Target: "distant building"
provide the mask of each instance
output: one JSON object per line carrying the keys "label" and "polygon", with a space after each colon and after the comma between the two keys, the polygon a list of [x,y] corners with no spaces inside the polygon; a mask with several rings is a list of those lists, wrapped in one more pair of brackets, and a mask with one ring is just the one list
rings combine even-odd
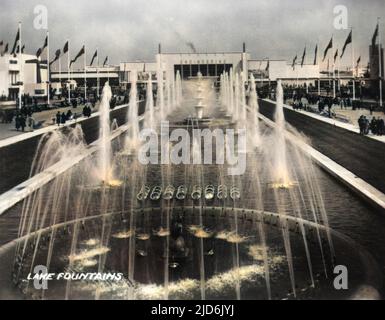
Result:
{"label": "distant building", "polygon": [[[107,80],[113,86],[119,86],[119,66],[102,66],[98,67],[94,66],[86,66],[86,74],[84,73],[84,69],[73,69],[69,75],[67,68],[60,71],[56,70],[52,70],[50,74],[52,84],[59,83],[63,83],[63,86],[68,86],[68,83],[71,83],[71,89],[78,87],[84,87],[84,78],[87,82],[87,87],[96,88],[99,80],[99,86],[102,87]],[[71,81],[68,82],[69,76]]]}
{"label": "distant building", "polygon": [[[87,66],[85,73],[83,67],[73,65],[69,75],[66,63],[55,62],[50,70],[50,88],[58,94],[65,87],[71,86],[71,90],[84,87],[85,79],[88,88],[95,89],[99,84],[99,88],[103,87],[105,82],[109,81],[112,86],[128,87],[130,83],[134,81],[133,76],[137,75],[135,81],[142,83],[146,82],[150,76],[152,80],[156,83],[158,70],[162,70],[164,80],[169,75],[175,75],[178,71],[182,79],[196,77],[199,73],[206,77],[218,78],[224,72],[242,72],[248,76],[252,73],[257,82],[263,83],[282,79],[284,84],[295,85],[317,85],[318,81],[328,83],[333,76],[330,72],[321,72],[319,64],[297,64],[293,67],[290,63],[284,60],[264,59],[252,59],[246,49],[245,44],[242,51],[236,52],[192,53],[163,53],[160,49],[152,61],[144,61],[122,62],[118,65],[98,66]],[[48,78],[47,65],[33,55],[22,54],[21,65],[18,57],[7,54],[0,57],[0,94],[16,101],[19,90],[31,96],[47,96]],[[371,58],[371,73],[375,77],[376,65],[378,71],[378,53],[374,52]],[[341,72],[340,79],[348,82],[351,78],[351,74]],[[20,74],[24,74],[24,79],[20,79]]]}
{"label": "distant building", "polygon": [[47,64],[37,59],[35,55],[22,54],[20,57],[9,54],[6,54],[0,57],[0,96],[9,98],[11,100],[16,100],[21,89],[21,94],[27,94],[31,96],[43,96],[47,95]]}
{"label": "distant building", "polygon": [[174,74],[179,73],[183,79],[195,77],[200,73],[206,77],[218,77],[224,72],[228,72],[232,69],[235,72],[244,72],[248,75],[252,72],[257,81],[274,81],[281,79],[288,83],[300,81],[310,83],[319,78],[320,74],[319,65],[312,65],[306,64],[302,66],[296,65],[294,69],[284,60],[265,60],[251,59],[249,53],[244,52],[231,52],[223,53],[219,52],[213,53],[157,53],[155,61],[148,62],[124,62],[120,63],[120,77],[121,83],[127,83],[132,82],[132,75],[137,74],[137,82],[146,81],[150,72],[155,82],[158,66],[161,66],[165,76],[167,74]]}

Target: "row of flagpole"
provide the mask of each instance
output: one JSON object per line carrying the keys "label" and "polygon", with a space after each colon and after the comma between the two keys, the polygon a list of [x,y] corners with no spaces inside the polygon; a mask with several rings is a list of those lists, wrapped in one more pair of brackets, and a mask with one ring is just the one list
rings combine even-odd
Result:
{"label": "row of flagpole", "polygon": [[[343,56],[347,45],[351,44],[352,68],[352,85],[353,101],[356,97],[355,90],[355,71],[358,67],[361,60],[361,55],[357,61],[357,67],[355,67],[355,63],[353,39],[353,28],[352,28],[346,40],[342,50],[341,56],[338,55],[338,48],[333,57],[333,96],[336,97],[335,78],[335,68],[336,60],[338,57],[338,85],[340,89],[340,79],[339,75],[340,67],[340,60]],[[68,79],[68,98],[71,99],[71,77],[72,65],[80,56],[84,55],[84,89],[85,99],[87,99],[87,63],[86,46],[84,45],[73,61],[70,58],[70,42],[68,39],[63,50],[63,54],[68,53],[67,57]],[[53,61],[49,62],[49,53],[50,49],[49,45],[49,32],[47,31],[46,39],[43,48],[39,48],[37,55],[38,59],[44,49],[47,48],[47,98],[48,96],[47,102],[50,103],[50,80],[51,66],[55,61],[59,60],[59,78],[61,82],[61,63],[60,58],[61,54],[60,49],[56,51],[55,57]],[[376,29],[372,39],[372,50],[375,50],[376,40],[378,36],[379,76],[379,94],[380,106],[383,107],[382,84],[382,54],[380,28],[380,18],[378,18]],[[19,22],[18,31],[16,39],[13,47],[12,54],[16,54],[18,50],[18,57],[20,69],[20,83],[22,84],[23,80],[22,59],[22,54],[24,50],[21,39],[21,22]],[[97,56],[97,94],[99,97],[99,58],[98,51],[97,48],[92,59],[91,66],[95,58]],[[325,50],[322,62],[324,61],[330,48],[333,54],[334,51],[334,41],[333,36]],[[19,96],[19,108],[21,108],[22,87],[20,85]],[[318,57],[318,43],[315,50],[315,57],[314,64],[316,64]],[[306,45],[304,51],[302,58],[301,67],[303,66],[306,53]],[[296,54],[292,65],[294,70],[297,58]],[[108,63],[108,55],[104,62],[103,67]],[[318,90],[320,94],[320,78],[318,84]],[[6,48],[2,54],[9,48],[7,43]]]}
{"label": "row of flagpole", "polygon": [[[70,40],[68,39],[63,49],[63,55],[67,53],[67,61],[68,83],[68,99],[72,98],[71,97],[71,84],[72,66],[77,60],[79,58],[83,55],[84,75],[84,97],[87,101],[87,49],[86,45],[84,45],[74,59],[71,60],[70,47]],[[98,49],[96,49],[91,61],[90,66],[92,66],[96,57],[97,63],[96,69],[97,77],[97,96],[99,97],[100,88],[99,67],[100,67],[99,62],[99,58]],[[60,59],[61,55],[60,50],[57,50],[55,59],[49,63],[50,65],[59,59],[59,77],[61,80],[61,61]],[[104,59],[103,67],[107,66],[108,60],[108,56]]]}
{"label": "row of flagpole", "polygon": [[[61,61],[61,57],[67,53],[68,90],[68,99],[71,100],[71,84],[72,64],[76,62],[83,54],[84,58],[84,97],[87,101],[87,55],[86,46],[84,45],[75,58],[71,60],[70,49],[70,42],[68,39],[63,49],[62,53],[60,49],[56,50],[54,59],[50,62],[50,50],[49,31],[47,31],[43,47],[39,48],[35,55],[39,59],[45,48],[47,51],[47,100],[48,106],[50,103],[50,93],[52,64],[58,61],[59,65],[59,80],[61,83],[62,68]],[[25,46],[22,45],[22,25],[19,21],[17,34],[11,54],[18,55],[19,73],[19,78],[20,88],[18,94],[18,106],[20,110],[22,106],[22,90],[24,78],[23,61],[23,55]],[[100,86],[99,71],[99,58],[98,49],[95,50],[90,66],[92,66],[96,57],[97,60],[96,72],[97,74],[97,96],[99,97]],[[7,43],[4,51],[0,53],[2,55],[8,52],[8,43]],[[108,64],[108,56],[104,59],[103,68]],[[4,45],[2,41],[0,45]]]}
{"label": "row of flagpole", "polygon": [[[355,85],[356,71],[358,68],[361,61],[361,57],[360,55],[356,63],[355,56],[353,40],[353,28],[351,28],[350,32],[344,44],[342,52],[339,57],[338,48],[334,54],[333,61],[332,69],[333,75],[333,97],[337,96],[336,95],[335,71],[337,58],[338,59],[337,72],[338,90],[340,90],[340,61],[344,54],[346,49],[347,45],[351,44],[352,75],[352,92],[353,100],[357,99],[356,98]],[[382,49],[381,45],[380,24],[380,18],[378,18],[376,29],[372,39],[372,50],[375,50],[376,40],[378,36],[378,41],[379,73],[379,98],[380,106],[383,107],[382,84]],[[322,62],[324,62],[328,52],[331,48],[331,52],[334,53],[334,39],[333,35],[328,45],[325,50]],[[315,49],[315,54],[314,65],[316,65],[318,60],[318,43]],[[306,45],[302,57],[301,67],[303,66],[306,53]],[[294,71],[298,56],[296,55],[293,60],[292,65]],[[320,79],[318,79],[318,92],[320,95]],[[328,76],[329,74],[329,62],[328,64]]]}

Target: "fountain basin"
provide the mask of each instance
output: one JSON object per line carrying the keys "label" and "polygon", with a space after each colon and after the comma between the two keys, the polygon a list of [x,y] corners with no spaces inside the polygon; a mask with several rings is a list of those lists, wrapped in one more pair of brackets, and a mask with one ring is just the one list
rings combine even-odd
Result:
{"label": "fountain basin", "polygon": [[[41,299],[43,291],[34,289],[31,280],[28,286],[27,275],[35,265],[45,265],[52,233],[56,235],[52,243],[55,254],[51,262],[50,272],[98,272],[101,260],[105,262],[103,272],[122,272],[123,280],[116,282],[92,282],[72,281],[68,292],[68,281],[50,281],[48,290],[44,290],[44,299],[62,299],[69,295],[69,299],[95,299],[98,292],[98,298],[109,299],[162,299],[168,290],[170,299],[199,299],[201,290],[199,263],[201,248],[204,259],[206,299],[235,299],[236,288],[239,284],[241,299],[267,299],[265,268],[258,228],[262,225],[266,233],[266,246],[272,299],[318,299],[347,299],[362,293],[362,288],[372,288],[365,298],[377,298],[378,286],[381,282],[377,266],[372,257],[351,239],[333,230],[329,230],[338,256],[332,257],[326,246],[326,227],[290,216],[281,216],[275,213],[233,208],[213,207],[202,210],[192,207],[138,209],[134,211],[135,218],[149,217],[151,233],[147,233],[138,226],[138,230],[127,232],[128,226],[125,222],[131,212],[117,212],[74,220],[47,228],[11,242],[0,248],[1,268],[0,283],[2,289],[0,298]],[[297,290],[295,296],[291,291],[286,257],[283,249],[282,228],[286,229],[290,235]],[[334,263],[345,265],[349,268],[349,290],[334,290],[332,271]],[[310,282],[300,226],[305,228],[308,244],[310,248],[315,284],[314,289]],[[15,274],[21,262],[14,264],[17,248],[26,245],[26,251],[19,274]],[[171,210],[171,232],[162,227],[162,215],[165,210]],[[89,241],[90,234],[93,240],[102,238],[107,226],[111,227],[111,235],[125,233],[125,237],[108,237],[100,241]],[[75,229],[84,228],[76,242],[75,256],[70,250]],[[134,260],[134,279],[128,280],[128,256]],[[320,260],[317,232],[320,233],[325,254],[325,261]],[[164,241],[170,241],[170,249],[167,261],[164,254]],[[169,269],[169,283],[166,291],[164,275],[165,268]],[[39,244],[34,264],[30,265],[34,248]],[[128,249],[133,240],[136,244],[130,256]],[[238,233],[229,222],[237,220]],[[174,224],[182,226],[182,231],[175,231]],[[145,241],[138,239],[140,235],[148,234]],[[197,224],[201,213],[204,225]],[[235,248],[239,250],[239,256],[234,256]],[[71,257],[80,257],[75,264]],[[165,230],[164,236],[160,235],[159,230]],[[325,272],[330,276],[326,280]],[[204,248],[198,247],[201,242]]]}

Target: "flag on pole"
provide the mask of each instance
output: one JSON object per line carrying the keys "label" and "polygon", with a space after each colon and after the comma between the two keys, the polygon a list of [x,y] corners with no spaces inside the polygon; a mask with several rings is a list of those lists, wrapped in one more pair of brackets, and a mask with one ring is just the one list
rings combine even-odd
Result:
{"label": "flag on pole", "polygon": [[361,56],[360,56],[357,61],[357,65],[356,68],[358,68],[360,64],[361,60]]}
{"label": "flag on pole", "polygon": [[59,49],[57,50],[56,50],[54,59],[49,63],[50,66],[59,59],[61,54],[61,50]]}
{"label": "flag on pole", "polygon": [[324,61],[326,57],[329,50],[330,49],[333,47],[333,37],[332,37],[329,43],[324,52],[323,60],[321,61]]}
{"label": "flag on pole", "polygon": [[338,56],[338,49],[337,49],[334,56],[334,63],[335,63]]}
{"label": "flag on pole", "polygon": [[67,53],[69,48],[69,45],[68,40],[65,44],[65,45],[63,49],[63,54]]}
{"label": "flag on pole", "polygon": [[103,66],[104,67],[108,62],[108,56],[107,56],[104,61]]}
{"label": "flag on pole", "polygon": [[345,50],[348,44],[352,43],[352,30],[351,30],[346,40],[342,50],[342,54],[341,54],[340,58],[342,58],[345,52]]}
{"label": "flag on pole", "polygon": [[85,52],[85,46],[83,46],[79,52],[75,57],[72,61],[71,59],[70,66],[77,61],[78,58],[82,56]]}
{"label": "flag on pole", "polygon": [[16,57],[16,53],[21,51],[22,54],[23,52],[24,54],[25,46],[24,44],[21,49],[20,51],[20,45],[18,45],[15,51],[14,56],[15,57]]}
{"label": "flag on pole", "polygon": [[47,46],[48,48],[48,35],[47,35],[44,42],[42,49],[42,52]]}
{"label": "flag on pole", "polygon": [[270,63],[269,59],[266,67],[265,70],[265,71],[269,71]]}
{"label": "flag on pole", "polygon": [[374,52],[376,44],[377,36],[378,38],[379,28],[379,24],[378,22],[376,28],[372,37],[372,51]]}
{"label": "flag on pole", "polygon": [[8,49],[9,45],[7,42],[2,53],[4,56],[4,54],[8,53]]}
{"label": "flag on pole", "polygon": [[48,47],[48,34],[45,39],[44,43],[42,47],[38,49],[36,55],[38,59],[42,54],[45,48]]}
{"label": "flag on pole", "polygon": [[372,39],[372,47],[374,47],[376,43],[376,40],[378,36],[379,30],[379,24],[378,22],[374,33]]}
{"label": "flag on pole", "polygon": [[314,63],[315,66],[317,63],[318,49],[318,43],[315,48],[315,52]]}
{"label": "flag on pole", "polygon": [[90,66],[92,66],[95,59],[95,57],[96,59],[98,55],[98,51],[96,50],[93,56],[91,61]]}
{"label": "flag on pole", "polygon": [[41,56],[42,50],[43,49],[39,48],[36,53],[36,57],[39,58]]}
{"label": "flag on pole", "polygon": [[11,54],[15,54],[16,53],[16,49],[19,41],[20,39],[20,29],[18,29],[17,33],[13,47]]}
{"label": "flag on pole", "polygon": [[295,64],[297,59],[297,55],[296,55],[293,60],[292,65],[293,71],[295,68]]}
{"label": "flag on pole", "polygon": [[302,57],[301,63],[301,67],[303,67],[306,54],[306,48],[305,46],[304,51]]}

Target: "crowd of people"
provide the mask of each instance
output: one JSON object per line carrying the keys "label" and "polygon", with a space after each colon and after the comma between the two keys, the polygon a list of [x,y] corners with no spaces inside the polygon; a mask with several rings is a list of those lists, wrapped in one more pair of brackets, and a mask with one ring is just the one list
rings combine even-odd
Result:
{"label": "crowd of people", "polygon": [[385,124],[383,119],[379,117],[378,118],[374,117],[369,121],[369,120],[366,116],[362,115],[361,115],[358,120],[358,124],[360,129],[360,134],[362,135],[366,135],[370,132],[374,135],[380,136],[385,135]]}
{"label": "crowd of people", "polygon": [[14,119],[16,130],[24,132],[27,128],[31,131],[40,127],[41,127],[41,122],[36,122],[34,118],[33,117],[33,110],[31,107],[27,107],[23,106],[22,108],[15,113],[11,112],[12,118],[10,118],[10,124]]}
{"label": "crowd of people", "polygon": [[66,111],[68,112],[62,112],[58,111],[56,115],[56,123],[59,127],[62,123],[63,125],[68,121],[74,119],[74,115],[71,110]]}
{"label": "crowd of people", "polygon": [[[317,106],[317,110],[319,114],[323,114],[329,117],[333,116],[332,107],[338,107],[342,109],[352,108],[352,110],[363,109],[360,100],[353,102],[350,97],[340,97],[320,96],[313,94],[305,94],[300,94],[285,95],[285,100],[292,100],[292,106],[294,110],[315,111],[309,106]],[[358,120],[358,124],[361,136],[371,134],[378,136],[385,135],[385,127],[384,118],[372,116],[375,107],[371,104],[368,109],[370,114],[370,116],[361,115]]]}

